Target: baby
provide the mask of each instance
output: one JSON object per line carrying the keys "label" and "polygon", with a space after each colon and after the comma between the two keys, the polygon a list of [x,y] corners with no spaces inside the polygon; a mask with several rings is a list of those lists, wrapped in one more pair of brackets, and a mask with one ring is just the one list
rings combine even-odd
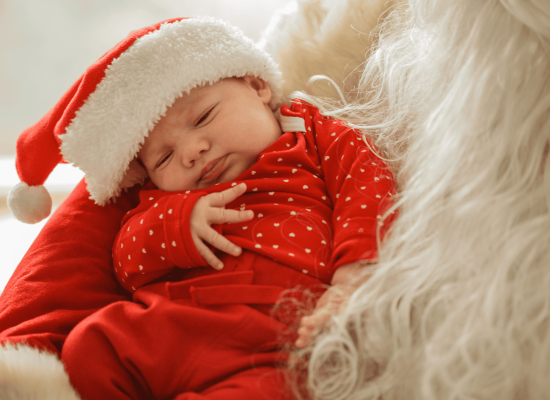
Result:
{"label": "baby", "polygon": [[[315,107],[299,100],[281,108],[281,76],[271,58],[235,28],[222,21],[205,17],[171,20],[135,32],[92,65],[44,119],[25,133],[25,142],[51,148],[48,169],[62,158],[84,169],[89,195],[100,205],[116,198],[121,190],[149,178],[140,191],[140,204],[126,215],[113,247],[114,274],[124,289],[132,294],[132,300],[112,303],[80,321],[67,337],[60,354],[72,383],[83,398],[92,399],[291,399],[280,370],[288,356],[281,343],[291,335],[299,348],[306,345],[332,305],[339,303],[335,289],[323,294],[313,315],[303,319],[297,335],[287,325],[292,310],[272,308],[287,289],[304,288],[314,290],[329,284],[344,291],[365,262],[377,262],[377,234],[386,199],[396,190],[390,172],[358,133],[344,123],[321,115]],[[12,199],[17,205],[28,187],[24,182]],[[20,215],[32,221],[45,211],[27,213],[23,207]],[[26,181],[25,163],[17,169]]]}

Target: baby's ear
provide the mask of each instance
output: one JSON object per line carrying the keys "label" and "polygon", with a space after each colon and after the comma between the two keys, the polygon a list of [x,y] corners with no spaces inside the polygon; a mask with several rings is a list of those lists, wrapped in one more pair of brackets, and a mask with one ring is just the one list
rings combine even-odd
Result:
{"label": "baby's ear", "polygon": [[268,83],[263,80],[263,79],[249,75],[247,75],[241,78],[247,85],[257,92],[258,95],[264,104],[269,104],[270,100],[271,102],[272,94],[271,89]]}

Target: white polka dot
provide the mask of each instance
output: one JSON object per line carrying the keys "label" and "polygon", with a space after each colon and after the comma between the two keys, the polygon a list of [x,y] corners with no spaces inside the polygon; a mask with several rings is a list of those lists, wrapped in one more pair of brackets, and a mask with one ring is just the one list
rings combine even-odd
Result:
{"label": "white polka dot", "polygon": [[133,241],[136,241],[135,235],[133,238]]}
{"label": "white polka dot", "polygon": [[376,166],[377,164],[374,162],[371,163],[371,164]]}
{"label": "white polka dot", "polygon": [[163,219],[163,214],[160,214],[159,217],[159,219]]}
{"label": "white polka dot", "polygon": [[155,198],[151,197],[150,196],[149,200],[153,200]]}
{"label": "white polka dot", "polygon": [[273,192],[269,192],[269,195],[273,195],[275,193]]}
{"label": "white polka dot", "polygon": [[318,178],[318,176],[317,175],[313,175],[312,174],[313,178]]}
{"label": "white polka dot", "polygon": [[339,216],[335,219],[337,219],[337,221],[339,221],[341,217]]}
{"label": "white polka dot", "polygon": [[276,174],[279,172],[275,171],[272,173]]}
{"label": "white polka dot", "polygon": [[260,244],[256,244],[255,247],[256,248],[261,248],[261,245]]}
{"label": "white polka dot", "polygon": [[346,200],[347,201],[351,200],[351,197],[347,197]]}
{"label": "white polka dot", "polygon": [[310,253],[311,251],[311,249],[306,248],[305,251],[306,253]]}
{"label": "white polka dot", "polygon": [[311,212],[311,209],[306,209],[306,211]]}
{"label": "white polka dot", "polygon": [[259,188],[255,188],[251,191],[257,191],[258,189]]}
{"label": "white polka dot", "polygon": [[238,184],[234,182],[230,185],[232,186],[236,186]]}
{"label": "white polka dot", "polygon": [[381,198],[381,196],[379,195],[374,196],[377,198]]}
{"label": "white polka dot", "polygon": [[343,225],[344,228],[348,226],[348,223],[346,223],[344,224]]}
{"label": "white polka dot", "polygon": [[154,207],[157,207],[158,205],[158,203],[156,203],[155,202]]}
{"label": "white polka dot", "polygon": [[294,233],[290,233],[289,236],[291,237],[295,237],[295,234]]}
{"label": "white polka dot", "polygon": [[125,276],[128,277],[127,271],[126,273],[125,271]]}
{"label": "white polka dot", "polygon": [[308,187],[309,186],[305,185],[304,184],[303,189],[308,189]]}
{"label": "white polka dot", "polygon": [[280,224],[278,223],[274,223],[274,226],[278,227]]}
{"label": "white polka dot", "polygon": [[146,253],[146,249],[143,248],[142,251],[144,253]]}
{"label": "white polka dot", "polygon": [[171,209],[167,212],[170,214],[172,214],[172,209]]}
{"label": "white polka dot", "polygon": [[289,147],[290,147],[290,144],[287,143],[286,146]]}
{"label": "white polka dot", "polygon": [[285,180],[283,181],[285,182],[289,182],[289,180],[287,179]]}
{"label": "white polka dot", "polygon": [[328,160],[330,157],[329,156],[325,156],[325,160]]}
{"label": "white polka dot", "polygon": [[135,292],[136,288],[132,286],[132,288]]}
{"label": "white polka dot", "polygon": [[172,246],[175,247],[176,247],[176,242],[174,241],[172,241]]}
{"label": "white polka dot", "polygon": [[190,190],[188,190],[184,193],[189,194],[190,192]]}
{"label": "white polka dot", "polygon": [[352,178],[351,177],[351,175],[347,175],[346,179]]}
{"label": "white polka dot", "polygon": [[143,218],[140,222],[140,224],[143,224]]}
{"label": "white polka dot", "polygon": [[335,136],[336,134],[334,131],[331,135],[331,136]]}
{"label": "white polka dot", "polygon": [[298,167],[302,167],[302,164],[297,164]]}
{"label": "white polka dot", "polygon": [[354,145],[354,142],[350,142],[351,145]]}
{"label": "white polka dot", "polygon": [[312,231],[313,228],[308,226],[307,225],[307,229],[308,231]]}
{"label": "white polka dot", "polygon": [[256,171],[252,171],[251,174],[254,175],[256,174]]}
{"label": "white polka dot", "polygon": [[264,236],[261,234],[263,233],[259,233],[255,236],[260,237]]}
{"label": "white polka dot", "polygon": [[339,198],[339,194],[336,194],[336,198],[338,199]]}
{"label": "white polka dot", "polygon": [[242,229],[245,230],[248,228],[247,226],[243,226]]}
{"label": "white polka dot", "polygon": [[[364,172],[364,169],[360,169],[361,172]],[[376,177],[375,180],[377,179]]]}
{"label": "white polka dot", "polygon": [[240,207],[240,210],[243,211],[245,210],[245,207]]}
{"label": "white polka dot", "polygon": [[281,158],[279,158],[278,161],[279,162],[283,161],[283,159]]}
{"label": "white polka dot", "polygon": [[273,245],[273,248],[277,249],[279,246],[277,245]]}
{"label": "white polka dot", "polygon": [[264,217],[262,216],[264,215],[260,213],[259,215],[258,213],[258,218]]}
{"label": "white polka dot", "polygon": [[327,224],[325,220],[323,220],[321,221],[325,224]]}
{"label": "white polka dot", "polygon": [[293,170],[292,168],[292,173],[294,173],[298,170],[294,168]]}
{"label": "white polka dot", "polygon": [[164,262],[165,258],[161,256],[161,258],[160,256],[161,260],[163,260]]}
{"label": "white polka dot", "polygon": [[150,235],[153,235],[153,231],[151,229],[149,232]]}
{"label": "white polka dot", "polygon": [[326,200],[326,196],[322,196],[322,199],[325,200]]}
{"label": "white polka dot", "polygon": [[308,271],[304,269],[304,270],[301,271],[305,274],[308,274]]}
{"label": "white polka dot", "polygon": [[129,255],[128,254],[128,259],[131,260],[131,256]]}
{"label": "white polka dot", "polygon": [[121,262],[119,262],[119,266],[121,266]]}
{"label": "white polka dot", "polygon": [[306,109],[303,109],[303,112],[306,112]]}
{"label": "white polka dot", "polygon": [[362,189],[363,190],[367,187],[364,186],[360,188]]}
{"label": "white polka dot", "polygon": [[291,202],[293,201],[293,198],[288,198],[288,201]]}
{"label": "white polka dot", "polygon": [[162,243],[161,246],[162,248],[166,248],[166,247],[165,243]]}
{"label": "white polka dot", "polygon": [[293,253],[289,253],[289,257],[290,256],[294,257],[294,254]]}
{"label": "white polka dot", "polygon": [[143,270],[143,266],[141,265],[139,265],[139,269],[142,270]]}
{"label": "white polka dot", "polygon": [[364,209],[368,206],[366,205],[361,205],[361,208]]}
{"label": "white polka dot", "polygon": [[320,265],[324,267],[326,265],[322,262],[320,262]]}
{"label": "white polka dot", "polygon": [[123,243],[121,243],[121,248],[123,248]]}

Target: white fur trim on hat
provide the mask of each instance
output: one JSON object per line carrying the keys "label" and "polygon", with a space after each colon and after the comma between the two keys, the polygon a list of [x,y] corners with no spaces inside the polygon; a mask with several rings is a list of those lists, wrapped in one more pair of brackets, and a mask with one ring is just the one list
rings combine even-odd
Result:
{"label": "white fur trim on hat", "polygon": [[268,54],[259,48],[237,28],[223,21],[208,17],[199,17],[163,24],[159,29],[141,37],[107,68],[104,78],[79,110],[64,134],[59,136],[62,141],[61,151],[65,160],[84,170],[91,198],[98,204],[103,205],[120,194],[120,190],[141,181],[146,177],[146,171],[136,163],[132,166],[132,178],[122,184],[131,161],[135,158],[145,138],[178,97],[198,86],[213,84],[226,77],[238,77],[253,75],[266,81],[270,85],[273,95],[270,105],[274,110],[281,103],[282,79],[276,65]]}
{"label": "white fur trim on hat", "polygon": [[39,222],[49,216],[52,206],[52,200],[50,195],[44,186],[28,186],[26,182],[21,182],[10,189],[7,199],[8,206],[14,217],[24,223],[33,224]]}
{"label": "white fur trim on hat", "polygon": [[63,364],[56,355],[24,345],[6,343],[0,346],[0,399],[27,400],[81,400],[71,385]]}

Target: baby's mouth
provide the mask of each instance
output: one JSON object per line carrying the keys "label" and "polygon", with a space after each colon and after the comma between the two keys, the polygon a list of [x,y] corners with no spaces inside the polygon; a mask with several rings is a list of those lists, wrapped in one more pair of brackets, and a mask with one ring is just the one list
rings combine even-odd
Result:
{"label": "baby's mouth", "polygon": [[214,160],[213,160],[203,167],[201,174],[200,181],[204,182],[209,183],[213,181],[223,172],[226,158],[227,158],[227,155]]}

